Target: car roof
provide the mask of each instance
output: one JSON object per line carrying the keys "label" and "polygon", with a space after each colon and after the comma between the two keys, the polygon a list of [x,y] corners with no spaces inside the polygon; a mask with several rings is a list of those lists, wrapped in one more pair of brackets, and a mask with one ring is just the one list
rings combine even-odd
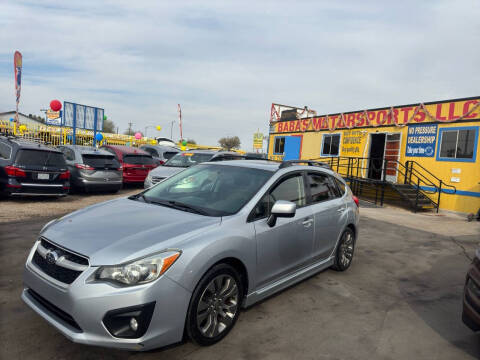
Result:
{"label": "car roof", "polygon": [[240,167],[260,169],[269,171],[274,172],[281,170],[286,170],[285,173],[296,170],[317,171],[324,172],[330,175],[335,175],[336,177],[340,177],[335,172],[328,168],[318,166],[314,166],[295,164],[290,165],[292,166],[281,167],[282,163],[274,161],[257,159],[253,160],[230,160],[218,162],[205,162],[201,164],[212,164],[224,166],[235,166]]}
{"label": "car roof", "polygon": [[16,145],[18,148],[23,149],[41,150],[46,151],[60,152],[61,154],[61,151],[55,148],[36,142],[19,138],[6,137],[2,136],[1,139],[13,145]]}
{"label": "car roof", "polygon": [[151,156],[149,153],[141,149],[133,147],[121,145],[105,145],[102,147],[109,148],[110,148],[116,152],[120,153],[124,155],[146,155]]}
{"label": "car roof", "polygon": [[72,145],[60,145],[60,147],[71,149],[75,151],[77,151],[81,154],[88,154],[107,155],[112,155],[111,153],[105,150],[100,148],[96,148],[92,146]]}

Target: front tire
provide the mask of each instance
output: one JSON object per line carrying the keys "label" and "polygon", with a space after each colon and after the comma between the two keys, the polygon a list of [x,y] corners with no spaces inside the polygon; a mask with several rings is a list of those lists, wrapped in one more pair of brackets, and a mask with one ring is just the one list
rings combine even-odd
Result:
{"label": "front tire", "polygon": [[187,315],[186,326],[186,331],[189,337],[196,343],[203,346],[213,345],[225,337],[234,326],[238,318],[243,298],[243,286],[238,272],[231,266],[227,264],[220,264],[211,268],[202,278],[198,284],[192,296]]}
{"label": "front tire", "polygon": [[355,239],[354,232],[348,227],[343,233],[338,244],[336,252],[334,264],[331,268],[337,271],[345,271],[350,267],[353,257],[355,245]]}

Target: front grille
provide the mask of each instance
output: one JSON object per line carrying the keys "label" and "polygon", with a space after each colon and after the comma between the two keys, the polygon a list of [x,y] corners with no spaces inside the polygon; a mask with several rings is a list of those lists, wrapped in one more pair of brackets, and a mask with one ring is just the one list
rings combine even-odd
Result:
{"label": "front grille", "polygon": [[76,322],[73,317],[56,306],[47,300],[31,289],[28,289],[27,292],[30,296],[38,302],[42,307],[53,315],[62,320],[73,328],[81,332],[83,331]]}
{"label": "front grille", "polygon": [[[63,283],[70,284],[82,273],[82,271],[78,271],[54,264],[49,263],[41,254],[38,249],[37,249],[31,261],[42,270],[47,275]],[[60,248],[44,239],[41,239],[41,245],[49,251],[55,251],[59,256],[63,256],[68,260],[76,264],[88,266],[88,260],[80,256]]]}
{"label": "front grille", "polygon": [[164,180],[166,178],[164,177],[153,176],[152,179],[152,183],[155,184],[159,182]]}

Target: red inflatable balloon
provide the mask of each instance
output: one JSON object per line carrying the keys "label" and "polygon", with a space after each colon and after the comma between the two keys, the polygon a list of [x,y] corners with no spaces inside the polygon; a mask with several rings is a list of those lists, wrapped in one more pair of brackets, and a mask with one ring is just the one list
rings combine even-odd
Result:
{"label": "red inflatable balloon", "polygon": [[60,101],[58,100],[53,100],[50,102],[50,106],[51,110],[56,111],[60,111],[62,107],[62,105]]}

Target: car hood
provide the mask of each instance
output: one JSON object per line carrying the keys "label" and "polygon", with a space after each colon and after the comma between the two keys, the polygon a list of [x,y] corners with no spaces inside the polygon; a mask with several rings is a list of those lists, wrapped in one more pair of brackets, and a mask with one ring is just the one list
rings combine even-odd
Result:
{"label": "car hood", "polygon": [[167,178],[177,173],[186,169],[187,168],[181,167],[180,167],[160,166],[150,171],[151,176],[163,177]]}
{"label": "car hood", "polygon": [[65,248],[89,257],[91,266],[119,264],[169,248],[177,248],[181,242],[207,230],[211,227],[218,226],[221,222],[221,217],[211,217],[190,213],[166,207],[123,198],[94,205],[67,215],[46,226],[40,235]]}

